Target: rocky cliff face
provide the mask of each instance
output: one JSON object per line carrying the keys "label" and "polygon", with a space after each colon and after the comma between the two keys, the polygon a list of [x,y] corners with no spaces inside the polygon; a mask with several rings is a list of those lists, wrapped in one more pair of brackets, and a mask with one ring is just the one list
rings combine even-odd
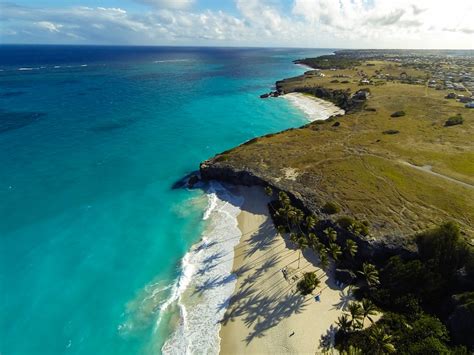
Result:
{"label": "rocky cliff face", "polygon": [[412,256],[416,251],[414,244],[410,239],[399,235],[381,234],[374,230],[372,236],[355,235],[340,227],[335,221],[337,215],[331,216],[322,212],[322,206],[318,194],[307,188],[302,184],[286,179],[280,179],[277,177],[269,175],[262,170],[254,169],[242,166],[238,166],[232,163],[226,161],[219,155],[200,164],[201,179],[206,180],[216,180],[236,185],[253,186],[270,186],[276,191],[285,191],[290,197],[295,205],[302,209],[307,213],[316,215],[323,223],[326,227],[330,226],[336,230],[343,240],[349,238],[353,239],[357,242],[359,249],[358,256],[360,260],[370,260],[373,262],[382,261],[391,256],[396,255],[400,255],[408,257]]}

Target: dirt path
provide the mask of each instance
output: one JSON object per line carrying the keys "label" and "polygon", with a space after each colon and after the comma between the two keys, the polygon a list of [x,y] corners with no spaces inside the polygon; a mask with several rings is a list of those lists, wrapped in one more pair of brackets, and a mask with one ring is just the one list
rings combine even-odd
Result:
{"label": "dirt path", "polygon": [[473,189],[474,185],[449,177],[445,175],[440,174],[433,171],[432,170],[432,166],[429,165],[421,166],[414,165],[405,161],[399,161],[404,165],[406,165],[429,174],[445,179],[471,189]]}

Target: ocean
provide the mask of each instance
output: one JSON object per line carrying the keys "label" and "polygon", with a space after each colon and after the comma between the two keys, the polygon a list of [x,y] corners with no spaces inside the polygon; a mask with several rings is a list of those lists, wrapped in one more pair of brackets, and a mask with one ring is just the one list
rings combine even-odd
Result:
{"label": "ocean", "polygon": [[[332,50],[299,49],[215,48],[1,45],[0,51],[0,281],[2,300],[0,304],[0,354],[103,354],[216,353],[219,348],[219,319],[225,311],[226,301],[233,291],[232,254],[240,236],[236,220],[243,199],[217,182],[191,190],[175,186],[183,177],[197,169],[201,161],[254,137],[307,123],[307,117],[286,99],[260,99],[259,95],[270,90],[276,80],[302,73],[305,69],[292,63],[293,59],[332,53]],[[219,255],[231,256],[217,262]]]}

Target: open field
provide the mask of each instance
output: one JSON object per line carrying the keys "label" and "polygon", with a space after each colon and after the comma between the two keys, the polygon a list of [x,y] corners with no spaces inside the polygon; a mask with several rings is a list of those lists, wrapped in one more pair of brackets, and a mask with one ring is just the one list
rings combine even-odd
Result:
{"label": "open field", "polygon": [[[283,84],[285,92],[297,91],[303,88],[322,87],[330,89],[350,89],[352,93],[362,88],[370,88],[370,96],[363,110],[323,122],[314,122],[304,127],[257,139],[218,156],[215,161],[235,169],[249,171],[280,188],[300,194],[313,201],[315,206],[322,206],[325,202],[334,201],[342,207],[341,213],[370,221],[374,235],[410,235],[446,220],[456,220],[471,236],[474,229],[474,110],[465,108],[463,104],[444,98],[448,91],[431,89],[424,85],[413,85],[374,79],[371,85],[360,86],[361,72],[370,77],[380,71],[398,78],[403,71],[412,77],[427,78],[427,73],[414,69],[402,68],[391,62],[373,61],[369,67],[366,62],[357,68],[340,70],[322,70],[324,77],[309,74]],[[460,113],[464,119],[463,124],[445,127],[446,119]],[[405,115],[401,117],[390,117],[395,111],[404,111]]]}

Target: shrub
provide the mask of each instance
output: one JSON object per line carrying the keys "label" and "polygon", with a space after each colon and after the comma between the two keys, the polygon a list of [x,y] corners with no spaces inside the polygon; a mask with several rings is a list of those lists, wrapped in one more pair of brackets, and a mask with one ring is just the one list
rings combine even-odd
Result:
{"label": "shrub", "polygon": [[297,287],[300,292],[304,295],[308,295],[309,294],[320,284],[320,280],[317,277],[315,272],[306,272],[303,276],[303,278],[298,282]]}
{"label": "shrub", "polygon": [[453,116],[449,118],[448,119],[445,123],[446,128],[447,127],[462,124],[463,122],[463,117],[459,114],[455,115],[457,116]]}
{"label": "shrub", "polygon": [[215,160],[217,162],[223,162],[228,160],[228,156],[226,155],[220,155],[216,157]]}
{"label": "shrub", "polygon": [[340,227],[346,229],[346,230],[356,221],[350,217],[346,216],[341,216],[343,217],[338,218],[336,222],[337,222]]}
{"label": "shrub", "polygon": [[403,111],[397,111],[393,113],[392,112],[391,117],[402,117],[406,115],[407,114]]}
{"label": "shrub", "polygon": [[394,135],[400,133],[400,131],[392,129],[391,129],[381,132],[386,135]]}
{"label": "shrub", "polygon": [[339,83],[339,80],[335,79],[336,80],[331,80],[330,83]]}
{"label": "shrub", "polygon": [[322,211],[327,214],[335,214],[340,212],[340,208],[336,203],[332,202],[328,202],[323,206]]}

